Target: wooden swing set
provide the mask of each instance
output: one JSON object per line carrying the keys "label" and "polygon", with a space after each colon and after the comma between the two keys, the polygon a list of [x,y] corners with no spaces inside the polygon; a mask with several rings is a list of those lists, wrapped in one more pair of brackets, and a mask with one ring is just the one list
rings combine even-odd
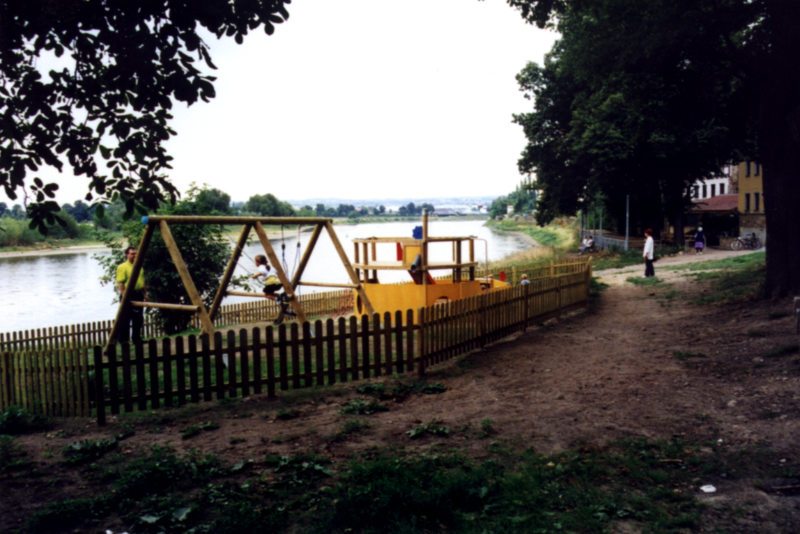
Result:
{"label": "wooden swing set", "polygon": [[[131,276],[124,291],[108,340],[107,348],[117,340],[120,320],[127,306],[155,308],[185,311],[197,314],[200,321],[202,332],[211,336],[215,331],[213,320],[225,296],[242,296],[265,297],[264,293],[252,293],[227,290],[250,233],[254,230],[281,284],[287,301],[302,324],[306,319],[301,302],[296,296],[295,290],[300,286],[334,287],[354,289],[369,312],[374,313],[372,305],[333,228],[332,220],[328,218],[302,217],[250,217],[228,216],[154,216],[142,217],[145,228],[134,262]],[[194,283],[169,226],[180,224],[203,225],[243,225],[218,287],[211,307],[207,309]],[[157,227],[188,295],[191,304],[164,303],[145,301],[131,301],[131,296],[142,267],[151,239]],[[314,226],[309,241],[291,280],[282,266],[263,225],[284,225]],[[350,279],[350,283],[308,282],[300,280],[323,229],[327,231],[329,237]]]}

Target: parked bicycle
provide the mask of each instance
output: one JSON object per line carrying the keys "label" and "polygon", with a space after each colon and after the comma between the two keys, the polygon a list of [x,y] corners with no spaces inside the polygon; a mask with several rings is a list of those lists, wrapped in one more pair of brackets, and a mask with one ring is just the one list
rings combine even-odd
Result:
{"label": "parked bicycle", "polygon": [[762,247],[762,243],[758,237],[753,233],[749,236],[741,236],[737,238],[731,242],[731,249],[733,250],[754,249],[758,249]]}

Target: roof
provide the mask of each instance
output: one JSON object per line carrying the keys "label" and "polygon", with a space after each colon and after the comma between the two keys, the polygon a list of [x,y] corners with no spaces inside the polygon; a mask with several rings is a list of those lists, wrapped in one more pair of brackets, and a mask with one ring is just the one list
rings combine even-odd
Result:
{"label": "roof", "polygon": [[738,195],[734,194],[728,195],[718,195],[710,198],[693,200],[692,207],[689,213],[729,213],[736,212],[738,208]]}

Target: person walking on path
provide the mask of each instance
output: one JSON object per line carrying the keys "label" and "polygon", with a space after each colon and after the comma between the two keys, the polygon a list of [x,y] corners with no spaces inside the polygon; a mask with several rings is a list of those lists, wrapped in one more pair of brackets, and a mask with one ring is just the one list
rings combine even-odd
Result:
{"label": "person walking on path", "polygon": [[655,275],[653,266],[654,256],[654,241],[652,235],[652,229],[649,228],[645,230],[645,236],[646,238],[643,251],[643,256],[645,263],[645,270],[644,277],[651,277]]}
{"label": "person walking on path", "polygon": [[696,254],[702,254],[705,246],[705,241],[706,241],[702,226],[700,226],[697,230],[694,237],[695,245],[695,250]]}
{"label": "person walking on path", "polygon": [[[118,339],[122,343],[128,343],[131,338],[131,329],[134,343],[142,342],[143,308],[131,306],[131,301],[147,301],[147,294],[143,269],[140,269],[139,274],[126,306],[121,312]],[[125,261],[117,267],[116,277],[121,299],[133,271],[133,266],[137,252],[136,247],[128,247],[125,252]]]}

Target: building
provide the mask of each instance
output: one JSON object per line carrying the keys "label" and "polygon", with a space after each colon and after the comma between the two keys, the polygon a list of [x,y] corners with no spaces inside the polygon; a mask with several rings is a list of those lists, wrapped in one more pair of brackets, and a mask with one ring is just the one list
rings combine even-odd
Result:
{"label": "building", "polygon": [[764,205],[765,201],[763,191],[762,168],[759,163],[750,161],[738,163],[738,203],[740,235],[756,234],[762,242],[766,243],[766,221]]}

